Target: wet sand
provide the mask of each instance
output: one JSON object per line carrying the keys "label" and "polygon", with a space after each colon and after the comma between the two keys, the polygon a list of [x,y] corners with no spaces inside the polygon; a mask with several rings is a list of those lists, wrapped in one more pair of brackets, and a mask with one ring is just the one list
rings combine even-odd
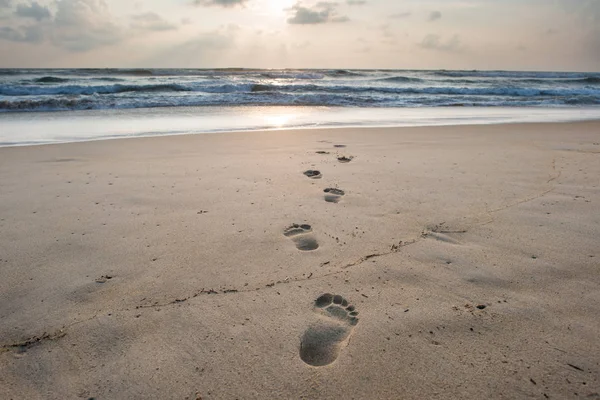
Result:
{"label": "wet sand", "polygon": [[271,398],[344,399],[454,399],[577,398],[600,399],[600,122],[579,123],[364,129],[300,130],[129,139],[0,149],[0,399],[151,399],[260,399]]}

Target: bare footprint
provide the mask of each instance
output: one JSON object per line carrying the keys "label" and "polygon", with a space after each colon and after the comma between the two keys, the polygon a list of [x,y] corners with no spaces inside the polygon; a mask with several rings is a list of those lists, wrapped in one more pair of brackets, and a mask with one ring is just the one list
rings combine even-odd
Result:
{"label": "bare footprint", "polygon": [[300,349],[300,358],[306,363],[315,367],[328,365],[332,363],[337,359],[342,348],[347,344],[347,340],[352,332],[354,327],[358,322],[358,313],[353,306],[349,304],[342,296],[325,293],[315,300],[315,311],[318,315],[318,320],[314,323],[305,331],[301,340]]}
{"label": "bare footprint", "polygon": [[322,177],[322,175],[320,171],[314,170],[309,170],[304,172],[304,175],[312,179],[321,179]]}
{"label": "bare footprint", "polygon": [[340,163],[348,163],[352,161],[354,157],[353,156],[345,157],[347,156],[342,156],[337,158]]}
{"label": "bare footprint", "polygon": [[334,203],[338,203],[345,194],[343,190],[335,188],[328,188],[324,190],[325,194],[325,201],[327,202]]}
{"label": "bare footprint", "polygon": [[95,280],[96,284],[97,283],[103,284],[112,279],[113,279],[113,276],[111,275],[103,275]]}
{"label": "bare footprint", "polygon": [[315,250],[319,248],[319,244],[312,234],[312,228],[310,225],[306,224],[301,225],[297,224],[293,224],[284,231],[284,236],[291,238],[294,242],[297,248],[302,251],[311,251]]}

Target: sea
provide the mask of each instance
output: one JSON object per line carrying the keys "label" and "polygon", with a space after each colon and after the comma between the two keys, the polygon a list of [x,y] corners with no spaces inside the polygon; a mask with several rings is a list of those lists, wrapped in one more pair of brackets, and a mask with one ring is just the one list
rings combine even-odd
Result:
{"label": "sea", "polygon": [[555,122],[600,119],[600,72],[550,72],[419,70],[280,69],[276,70],[231,68],[227,69],[0,69],[0,146],[55,143],[126,137],[266,129],[373,126],[411,126],[522,122]]}

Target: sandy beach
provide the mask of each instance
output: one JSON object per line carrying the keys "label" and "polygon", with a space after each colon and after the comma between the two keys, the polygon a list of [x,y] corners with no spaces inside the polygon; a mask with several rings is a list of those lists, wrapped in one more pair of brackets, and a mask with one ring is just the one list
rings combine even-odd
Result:
{"label": "sandy beach", "polygon": [[0,149],[0,399],[594,399],[600,399],[600,122],[540,124],[268,131],[128,139]]}

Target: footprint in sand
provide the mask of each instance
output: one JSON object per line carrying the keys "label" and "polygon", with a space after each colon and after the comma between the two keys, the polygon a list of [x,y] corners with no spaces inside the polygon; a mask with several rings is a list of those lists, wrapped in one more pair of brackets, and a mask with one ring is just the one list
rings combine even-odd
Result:
{"label": "footprint in sand", "polygon": [[327,202],[334,203],[338,203],[345,194],[343,190],[335,188],[328,188],[324,190],[325,194],[325,201]]}
{"label": "footprint in sand", "polygon": [[352,161],[354,157],[352,156],[349,157],[343,156],[337,158],[340,163],[348,163]]}
{"label": "footprint in sand", "polygon": [[320,171],[314,170],[309,170],[304,172],[304,175],[312,179],[321,179],[322,177],[322,175]]}
{"label": "footprint in sand", "polygon": [[342,348],[346,345],[355,325],[358,323],[357,313],[354,306],[348,304],[348,301],[339,295],[334,295],[327,293],[317,298],[315,302],[315,311],[318,315],[318,320],[308,328],[301,339],[300,350],[300,356],[303,361],[308,364],[315,367],[328,365],[332,363],[337,359]]}
{"label": "footprint in sand", "polygon": [[319,245],[317,241],[312,234],[312,226],[305,224],[301,225],[297,224],[293,224],[284,231],[284,236],[291,238],[294,242],[297,248],[302,251],[310,251],[318,249]]}

